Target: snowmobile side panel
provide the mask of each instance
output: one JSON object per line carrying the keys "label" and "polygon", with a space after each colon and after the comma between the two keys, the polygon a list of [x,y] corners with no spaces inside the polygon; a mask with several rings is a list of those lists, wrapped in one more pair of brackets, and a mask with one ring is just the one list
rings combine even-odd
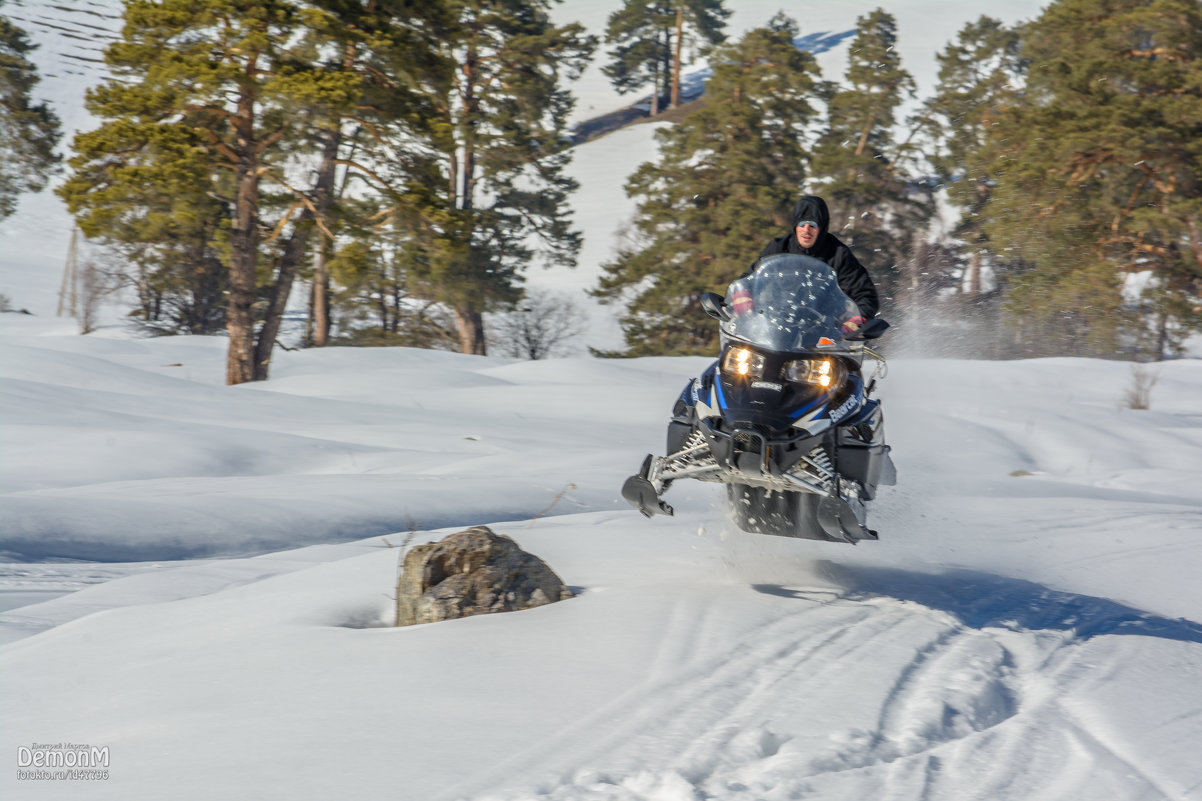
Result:
{"label": "snowmobile side panel", "polygon": [[838,454],[838,472],[846,478],[860,482],[864,489],[864,498],[869,501],[876,496],[876,488],[881,482],[885,463],[888,459],[889,446],[882,444],[863,443],[852,440],[840,443]]}

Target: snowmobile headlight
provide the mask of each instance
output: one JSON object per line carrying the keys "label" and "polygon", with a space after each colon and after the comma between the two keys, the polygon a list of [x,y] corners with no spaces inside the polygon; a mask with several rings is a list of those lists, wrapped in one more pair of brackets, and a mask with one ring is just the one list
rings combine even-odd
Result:
{"label": "snowmobile headlight", "polygon": [[762,378],[764,371],[766,360],[764,355],[748,348],[737,347],[729,349],[723,359],[721,369],[724,374],[734,377],[753,379]]}
{"label": "snowmobile headlight", "polygon": [[823,389],[834,389],[841,385],[846,377],[846,369],[842,363],[834,359],[800,359],[791,361],[786,364],[783,371],[783,376],[786,380],[814,385]]}

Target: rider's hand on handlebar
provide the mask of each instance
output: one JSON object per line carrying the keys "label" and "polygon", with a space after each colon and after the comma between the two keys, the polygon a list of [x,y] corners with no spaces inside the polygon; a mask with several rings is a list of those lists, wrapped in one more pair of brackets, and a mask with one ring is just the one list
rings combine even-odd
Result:
{"label": "rider's hand on handlebar", "polygon": [[841,327],[842,331],[846,336],[857,332],[862,325],[866,322],[866,318],[862,316],[857,315],[844,322]]}

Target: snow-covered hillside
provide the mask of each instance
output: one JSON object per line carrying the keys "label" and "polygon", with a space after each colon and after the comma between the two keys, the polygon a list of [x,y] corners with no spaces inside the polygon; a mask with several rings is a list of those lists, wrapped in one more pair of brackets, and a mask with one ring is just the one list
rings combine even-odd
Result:
{"label": "snow-covered hillside", "polygon": [[[69,228],[43,195],[0,227],[0,291],[38,314],[0,316],[0,750],[13,761],[0,777],[2,799],[533,799],[650,801],[820,799],[1202,801],[1202,403],[1202,360],[1160,364],[1149,411],[1123,407],[1131,373],[1127,364],[1066,358],[999,363],[894,359],[880,385],[900,483],[882,490],[869,515],[882,540],[855,547],[741,534],[732,526],[717,488],[678,482],[667,495],[678,516],[645,520],[620,500],[619,485],[648,451],[660,451],[668,406],[707,359],[517,361],[405,349],[278,351],[269,382],[225,388],[222,338],[141,339],[116,324],[84,338],[52,314]],[[397,566],[404,549],[474,524],[487,524],[548,561],[578,597],[534,610],[400,629],[388,626]],[[574,203],[587,240],[578,270],[533,274],[533,283],[583,294],[632,208],[620,189],[628,167],[655,154],[647,124],[585,144],[572,167],[583,188]],[[983,12],[1028,17],[1036,4],[909,2],[897,5],[908,65],[923,83],[933,76],[933,54],[961,24]],[[49,778],[28,762],[74,744],[108,755],[104,778]],[[792,5],[806,32],[843,32],[874,2]],[[9,1],[6,13],[55,17],[64,6],[111,11],[112,0]],[[613,313],[581,297],[591,321],[587,345],[613,346]],[[556,13],[597,27],[615,4],[570,0]],[[621,106],[591,71],[582,80],[582,112]],[[771,17],[779,3],[735,2],[734,32]],[[82,94],[81,76],[45,70],[47,88]],[[829,75],[837,74],[838,47],[821,56]]]}

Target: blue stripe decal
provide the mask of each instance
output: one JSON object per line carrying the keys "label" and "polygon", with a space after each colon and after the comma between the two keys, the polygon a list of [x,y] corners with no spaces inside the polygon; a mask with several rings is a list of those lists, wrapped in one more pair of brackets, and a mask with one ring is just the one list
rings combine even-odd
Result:
{"label": "blue stripe decal", "polygon": [[716,369],[713,382],[716,389],[720,407],[725,411],[728,407],[722,391],[721,381]]}
{"label": "blue stripe decal", "polygon": [[826,393],[810,403],[790,415],[790,419],[797,419],[818,406],[825,403],[829,397],[829,393]]}

